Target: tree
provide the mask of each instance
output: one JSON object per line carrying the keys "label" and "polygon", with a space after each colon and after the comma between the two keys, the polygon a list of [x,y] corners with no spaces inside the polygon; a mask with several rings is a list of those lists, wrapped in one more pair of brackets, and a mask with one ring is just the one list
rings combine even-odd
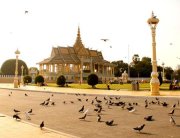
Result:
{"label": "tree", "polygon": [[161,74],[161,72],[158,73],[158,78],[160,83],[160,87],[162,85],[163,81]]}
{"label": "tree", "polygon": [[116,65],[114,69],[114,75],[115,77],[119,77],[123,75],[121,74],[126,70],[127,72],[128,68],[128,64],[123,62],[124,61],[121,60],[117,61],[113,61],[112,63]]}
{"label": "tree", "polygon": [[176,70],[175,70],[174,74],[174,78],[177,80],[180,80],[180,69]]}
{"label": "tree", "polygon": [[36,76],[35,80],[35,84],[38,84],[43,85],[44,83],[44,77],[41,75],[37,75],[39,76]]}
{"label": "tree", "polygon": [[98,84],[98,76],[95,74],[90,74],[88,77],[88,81],[87,79],[88,85],[91,85],[93,89],[94,87],[95,89],[95,85]]}
{"label": "tree", "polygon": [[[17,59],[10,59],[8,60],[7,60],[2,64],[1,69],[1,74],[4,75],[15,75],[16,60]],[[21,67],[23,64],[24,68],[23,75],[27,75],[28,73],[28,68],[25,62],[19,59],[18,62],[18,74],[22,75],[21,74],[22,70]]]}
{"label": "tree", "polygon": [[62,75],[60,75],[57,79],[56,85],[57,84],[59,86],[64,87],[64,86],[66,82],[66,78]]}
{"label": "tree", "polygon": [[170,67],[166,67],[164,68],[165,72],[165,76],[167,80],[172,80],[174,70],[173,72],[173,69]]}
{"label": "tree", "polygon": [[134,54],[132,58],[132,60],[133,64],[137,64],[140,60],[140,59],[138,54]]}
{"label": "tree", "polygon": [[28,75],[24,76],[23,79],[24,83],[26,83],[27,84],[32,82],[32,77]]}

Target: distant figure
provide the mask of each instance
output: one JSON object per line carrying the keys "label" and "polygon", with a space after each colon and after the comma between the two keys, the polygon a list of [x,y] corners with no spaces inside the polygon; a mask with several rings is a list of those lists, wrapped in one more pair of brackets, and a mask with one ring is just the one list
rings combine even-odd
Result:
{"label": "distant figure", "polygon": [[107,89],[110,90],[110,86],[111,85],[107,84]]}
{"label": "distant figure", "polygon": [[169,88],[169,90],[173,90],[173,83],[171,81]]}

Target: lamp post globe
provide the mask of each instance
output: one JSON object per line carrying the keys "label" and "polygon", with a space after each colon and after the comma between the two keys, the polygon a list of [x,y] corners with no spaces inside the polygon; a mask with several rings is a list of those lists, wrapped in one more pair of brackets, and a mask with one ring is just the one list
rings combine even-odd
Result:
{"label": "lamp post globe", "polygon": [[156,51],[156,38],[155,40],[156,34],[156,27],[159,22],[159,19],[155,16],[154,15],[153,11],[151,16],[147,21],[147,22],[149,25],[151,30],[152,36],[152,70],[150,83],[151,89],[151,95],[156,96],[160,95],[159,91],[159,87],[160,83],[158,77],[157,66]]}
{"label": "lamp post globe", "polygon": [[21,52],[17,49],[15,52],[16,56],[16,62],[15,67],[15,71],[14,84],[14,88],[18,88],[19,83],[18,74],[18,57],[20,53]]}

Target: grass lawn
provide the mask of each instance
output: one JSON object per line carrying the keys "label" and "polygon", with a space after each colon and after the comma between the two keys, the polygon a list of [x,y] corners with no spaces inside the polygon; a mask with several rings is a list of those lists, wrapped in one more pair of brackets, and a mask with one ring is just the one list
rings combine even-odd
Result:
{"label": "grass lawn", "polygon": [[[110,84],[110,88],[113,90],[120,90],[118,89],[124,90],[122,89],[127,90],[132,90],[132,84]],[[85,89],[92,89],[92,87],[90,85],[86,84],[78,84],[72,83],[74,84],[68,84],[69,88]],[[140,83],[139,86],[140,90],[150,90],[150,83]],[[169,85],[168,83],[164,83],[160,86],[160,90],[169,90]],[[97,84],[96,87],[98,89],[107,89],[107,85],[105,84]],[[48,86],[51,87],[58,87],[56,83],[48,83]]]}

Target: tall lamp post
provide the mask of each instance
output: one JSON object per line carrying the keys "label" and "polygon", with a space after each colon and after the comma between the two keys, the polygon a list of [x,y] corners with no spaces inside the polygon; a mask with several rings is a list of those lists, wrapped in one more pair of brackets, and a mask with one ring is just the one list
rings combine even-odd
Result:
{"label": "tall lamp post", "polygon": [[163,81],[165,81],[166,77],[165,79],[164,67],[165,63],[163,61],[162,65],[163,69]]}
{"label": "tall lamp post", "polygon": [[152,11],[152,15],[147,21],[147,22],[149,25],[151,30],[152,36],[152,70],[151,77],[152,77],[150,82],[151,88],[151,95],[158,96],[156,95],[160,95],[159,90],[159,84],[160,84],[159,82],[157,68],[156,52],[156,42],[155,38],[156,34],[156,27],[159,21],[159,19],[155,17],[153,12]]}
{"label": "tall lamp post", "polygon": [[15,52],[16,56],[16,62],[15,67],[15,71],[14,84],[14,88],[18,88],[19,81],[18,78],[18,57],[20,53],[21,52],[17,49]]}
{"label": "tall lamp post", "polygon": [[23,85],[24,84],[23,77],[23,72],[24,66],[22,64],[21,69],[21,84]]}

